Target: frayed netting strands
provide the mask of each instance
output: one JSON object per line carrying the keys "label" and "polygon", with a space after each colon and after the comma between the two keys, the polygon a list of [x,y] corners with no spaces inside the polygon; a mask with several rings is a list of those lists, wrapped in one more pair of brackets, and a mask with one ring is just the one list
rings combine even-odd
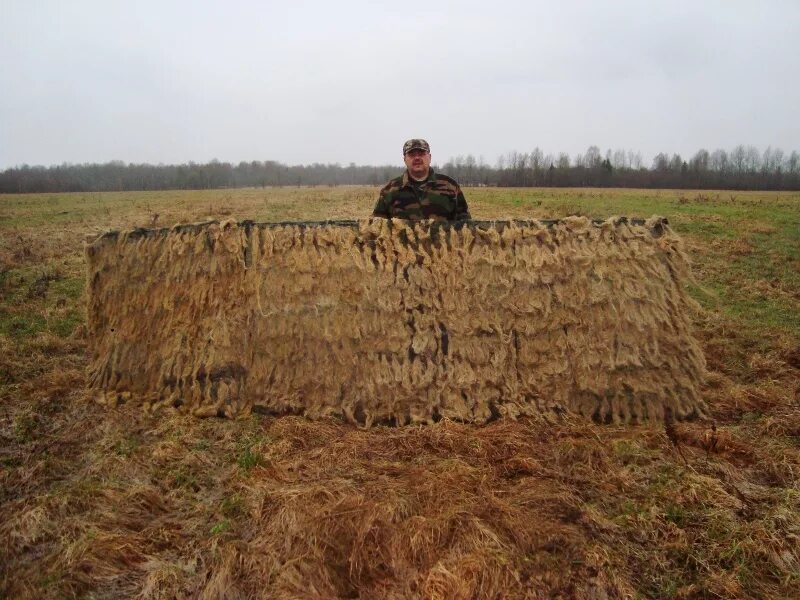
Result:
{"label": "frayed netting strands", "polygon": [[480,423],[496,418],[570,410],[602,422],[632,422],[661,419],[667,406],[678,419],[704,413],[698,389],[704,370],[703,354],[689,331],[686,260],[678,239],[663,219],[635,222],[622,218],[599,222],[573,217],[558,221],[418,223],[382,219],[344,222],[263,224],[226,222],[106,234],[87,246],[89,292],[88,317],[92,354],[88,380],[102,402],[138,401],[149,410],[170,407],[200,416],[234,416],[252,411],[341,417],[362,425],[425,423],[443,418]]}

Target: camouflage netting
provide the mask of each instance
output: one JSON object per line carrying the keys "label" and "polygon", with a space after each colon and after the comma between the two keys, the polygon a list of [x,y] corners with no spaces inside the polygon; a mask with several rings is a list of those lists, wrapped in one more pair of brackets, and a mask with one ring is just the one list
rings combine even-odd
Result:
{"label": "camouflage netting", "polygon": [[686,293],[687,263],[678,239],[662,218],[636,222],[615,218],[600,223],[576,217],[558,221],[440,223],[375,220],[344,222],[266,224],[225,222],[106,234],[87,246],[89,292],[88,320],[91,343],[90,384],[102,402],[137,401],[150,410],[168,406],[200,416],[245,414],[252,411],[341,417],[360,424],[430,422],[443,417],[471,422],[568,409],[607,423],[661,419],[666,406],[680,419],[703,413],[698,387],[705,367],[702,352],[690,333]]}

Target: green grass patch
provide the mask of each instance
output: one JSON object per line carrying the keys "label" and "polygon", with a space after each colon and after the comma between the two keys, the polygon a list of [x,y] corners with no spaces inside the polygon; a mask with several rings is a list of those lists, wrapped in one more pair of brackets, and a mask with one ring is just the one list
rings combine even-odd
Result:
{"label": "green grass patch", "polygon": [[626,499],[615,507],[612,507],[610,513],[614,521],[622,525],[629,525],[636,522],[638,519],[646,517],[647,513],[647,508],[643,505],[633,499]]}
{"label": "green grass patch", "polygon": [[242,470],[248,471],[255,467],[260,465],[263,463],[263,459],[259,453],[253,451],[251,447],[247,447],[240,451],[237,457],[237,463]]}
{"label": "green grass patch", "polygon": [[200,488],[200,486],[196,475],[188,465],[179,465],[172,473],[172,482],[175,487],[191,490],[197,492]]}
{"label": "green grass patch", "polygon": [[83,293],[85,286],[85,279],[82,277],[65,277],[51,283],[50,296],[57,298],[63,298],[73,300],[79,299]]}
{"label": "green grass patch", "polygon": [[197,440],[194,444],[193,449],[200,451],[208,451],[211,447],[211,441],[205,438],[202,438]]}
{"label": "green grass patch", "polygon": [[4,335],[18,341],[25,339],[31,338],[47,329],[47,323],[45,317],[39,314],[12,314],[0,307],[0,334]]}
{"label": "green grass patch", "polygon": [[258,429],[258,425],[257,421],[252,421],[256,428],[244,435],[237,445],[236,456],[236,462],[241,469],[248,471],[255,467],[264,464],[264,459],[261,453],[262,446],[271,442],[270,438]]}
{"label": "green grass patch", "polygon": [[130,458],[136,451],[140,444],[139,440],[131,436],[126,436],[114,443],[113,450],[119,457]]}
{"label": "green grass patch", "polygon": [[614,440],[612,443],[614,453],[624,465],[644,465],[652,462],[651,453],[634,440],[620,439],[622,440]]}
{"label": "green grass patch", "polygon": [[665,519],[670,522],[681,528],[685,527],[689,521],[689,515],[686,509],[681,504],[671,504],[666,507]]}
{"label": "green grass patch", "polygon": [[20,304],[27,299],[28,292],[31,284],[35,279],[34,274],[30,269],[26,270],[20,269],[11,269],[3,272],[0,278],[0,290],[2,294],[0,298],[2,305],[11,306]]}
{"label": "green grass patch", "polygon": [[781,330],[787,332],[800,339],[800,313],[795,305],[775,298],[747,294],[741,288],[737,289],[734,285],[727,286],[719,283],[712,283],[706,286],[706,290],[710,290],[714,294],[701,293],[696,289],[690,291],[694,297],[704,308],[712,310],[719,309],[727,316],[742,323],[746,326],[761,331],[765,329]]}
{"label": "green grass patch", "polygon": [[49,328],[54,334],[62,338],[65,338],[71,336],[77,327],[82,324],[84,319],[82,314],[76,310],[73,310],[68,312],[65,316],[54,320],[50,323]]}
{"label": "green grass patch", "polygon": [[678,479],[680,474],[676,466],[672,463],[665,462],[658,465],[658,468],[651,471],[647,488],[648,495],[659,496],[666,492],[670,492]]}
{"label": "green grass patch", "polygon": [[231,525],[228,520],[224,520],[216,523],[211,527],[210,532],[213,535],[219,535],[224,533],[230,531]]}
{"label": "green grass patch", "polygon": [[234,494],[223,499],[220,508],[222,514],[229,519],[233,519],[241,516],[245,513],[244,499],[238,494]]}
{"label": "green grass patch", "polygon": [[739,235],[732,224],[724,224],[719,222],[698,220],[692,220],[688,221],[683,221],[675,225],[675,229],[679,234],[683,235],[687,234],[696,236],[706,241],[716,239],[725,239],[729,240],[736,239]]}
{"label": "green grass patch", "polygon": [[14,418],[13,425],[13,431],[15,439],[20,443],[26,443],[33,440],[35,432],[39,426],[39,419],[33,414],[27,412],[19,414]]}

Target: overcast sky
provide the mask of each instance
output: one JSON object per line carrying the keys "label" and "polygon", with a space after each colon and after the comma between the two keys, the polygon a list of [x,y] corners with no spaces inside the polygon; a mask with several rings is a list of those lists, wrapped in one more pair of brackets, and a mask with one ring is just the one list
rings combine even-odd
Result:
{"label": "overcast sky", "polygon": [[431,144],[434,163],[470,153],[491,163],[508,151],[584,152],[589,145],[642,151],[647,166],[657,152],[680,153],[687,159],[698,149],[732,148],[738,143],[800,151],[800,0],[541,1],[304,1],[152,2],[0,0],[0,168],[19,165],[122,161],[160,163],[268,160],[290,163],[401,164],[401,144],[409,137],[425,137]]}

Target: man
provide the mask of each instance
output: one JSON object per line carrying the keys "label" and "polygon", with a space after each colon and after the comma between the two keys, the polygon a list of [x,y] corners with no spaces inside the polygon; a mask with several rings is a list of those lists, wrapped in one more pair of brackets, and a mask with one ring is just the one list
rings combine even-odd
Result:
{"label": "man", "polygon": [[445,220],[462,220],[471,218],[464,196],[457,182],[448,176],[436,173],[430,168],[431,158],[429,143],[422,139],[411,139],[404,143],[403,153],[406,170],[403,175],[392,180],[383,187],[373,213],[373,217],[394,218],[414,220],[428,219]]}

